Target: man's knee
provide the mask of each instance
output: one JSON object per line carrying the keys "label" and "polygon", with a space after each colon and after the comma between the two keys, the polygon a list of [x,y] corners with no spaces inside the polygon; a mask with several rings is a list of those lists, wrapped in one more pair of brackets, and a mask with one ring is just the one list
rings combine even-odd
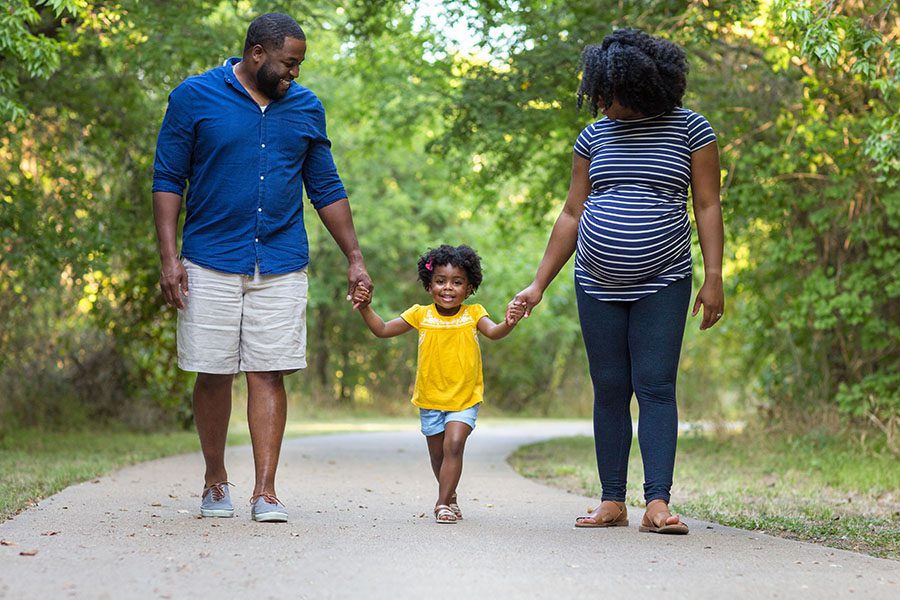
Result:
{"label": "man's knee", "polygon": [[197,375],[195,387],[210,388],[230,386],[232,384],[234,376],[233,374],[222,374],[204,373],[200,372]]}
{"label": "man's knee", "polygon": [[256,372],[247,372],[246,375],[249,380],[267,385],[283,385],[283,381],[285,372],[281,371],[258,371]]}

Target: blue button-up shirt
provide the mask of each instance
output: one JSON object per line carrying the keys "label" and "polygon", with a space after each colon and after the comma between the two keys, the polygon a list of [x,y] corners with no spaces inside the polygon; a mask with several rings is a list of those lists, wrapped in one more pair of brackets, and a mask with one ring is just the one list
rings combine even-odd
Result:
{"label": "blue button-up shirt", "polygon": [[308,240],[303,221],[302,186],[316,209],[348,197],[333,162],[322,103],[310,90],[293,82],[284,98],[273,101],[263,111],[238,81],[232,69],[240,59],[232,57],[221,67],[187,79],[170,93],[168,106],[158,138],[152,190],[182,195],[189,181],[181,254],[196,264],[225,273],[252,275],[258,263],[260,274],[290,273],[304,268],[309,262]]}

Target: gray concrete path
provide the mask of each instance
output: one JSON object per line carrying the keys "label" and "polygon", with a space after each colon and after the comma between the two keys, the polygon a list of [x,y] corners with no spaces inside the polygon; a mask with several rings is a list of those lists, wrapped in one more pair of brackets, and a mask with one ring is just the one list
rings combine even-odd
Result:
{"label": "gray concrete path", "polygon": [[437,525],[430,515],[436,493],[422,436],[416,431],[330,435],[286,441],[279,476],[279,495],[292,513],[289,524],[256,524],[249,520],[251,457],[247,447],[229,448],[228,459],[237,511],[235,519],[198,519],[201,455],[172,457],[131,467],[96,481],[73,486],[0,526],[0,553],[0,597],[5,598],[413,598],[589,598],[615,592],[621,598],[900,598],[900,563],[686,519],[693,531],[685,538],[638,533],[641,511],[633,509],[629,528],[582,530],[571,525],[592,500],[540,485],[517,476],[504,461],[509,452],[523,443],[559,435],[590,434],[586,423],[541,423],[494,426],[485,418],[469,442],[459,498],[466,519],[455,525]]}

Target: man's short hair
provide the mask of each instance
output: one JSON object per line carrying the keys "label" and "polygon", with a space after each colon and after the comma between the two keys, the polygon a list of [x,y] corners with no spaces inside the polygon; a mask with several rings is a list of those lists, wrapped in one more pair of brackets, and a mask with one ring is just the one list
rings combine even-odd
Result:
{"label": "man's short hair", "polygon": [[268,13],[259,16],[251,22],[248,28],[244,49],[245,53],[256,45],[260,45],[267,50],[276,50],[283,47],[285,38],[289,37],[301,40],[306,40],[305,34],[297,22],[288,15],[280,13]]}

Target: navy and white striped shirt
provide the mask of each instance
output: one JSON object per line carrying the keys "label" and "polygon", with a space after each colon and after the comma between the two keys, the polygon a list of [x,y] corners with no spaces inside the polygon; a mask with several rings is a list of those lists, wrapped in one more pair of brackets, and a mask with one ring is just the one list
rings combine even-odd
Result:
{"label": "navy and white striped shirt", "polygon": [[626,121],[602,118],[582,130],[574,146],[574,153],[590,161],[589,178],[592,186],[580,220],[576,252],[575,279],[587,294],[601,300],[633,301],[653,293],[673,282],[691,275],[691,227],[686,208],[691,175],[691,153],[717,140],[714,132],[704,116],[679,107],[666,114]]}

